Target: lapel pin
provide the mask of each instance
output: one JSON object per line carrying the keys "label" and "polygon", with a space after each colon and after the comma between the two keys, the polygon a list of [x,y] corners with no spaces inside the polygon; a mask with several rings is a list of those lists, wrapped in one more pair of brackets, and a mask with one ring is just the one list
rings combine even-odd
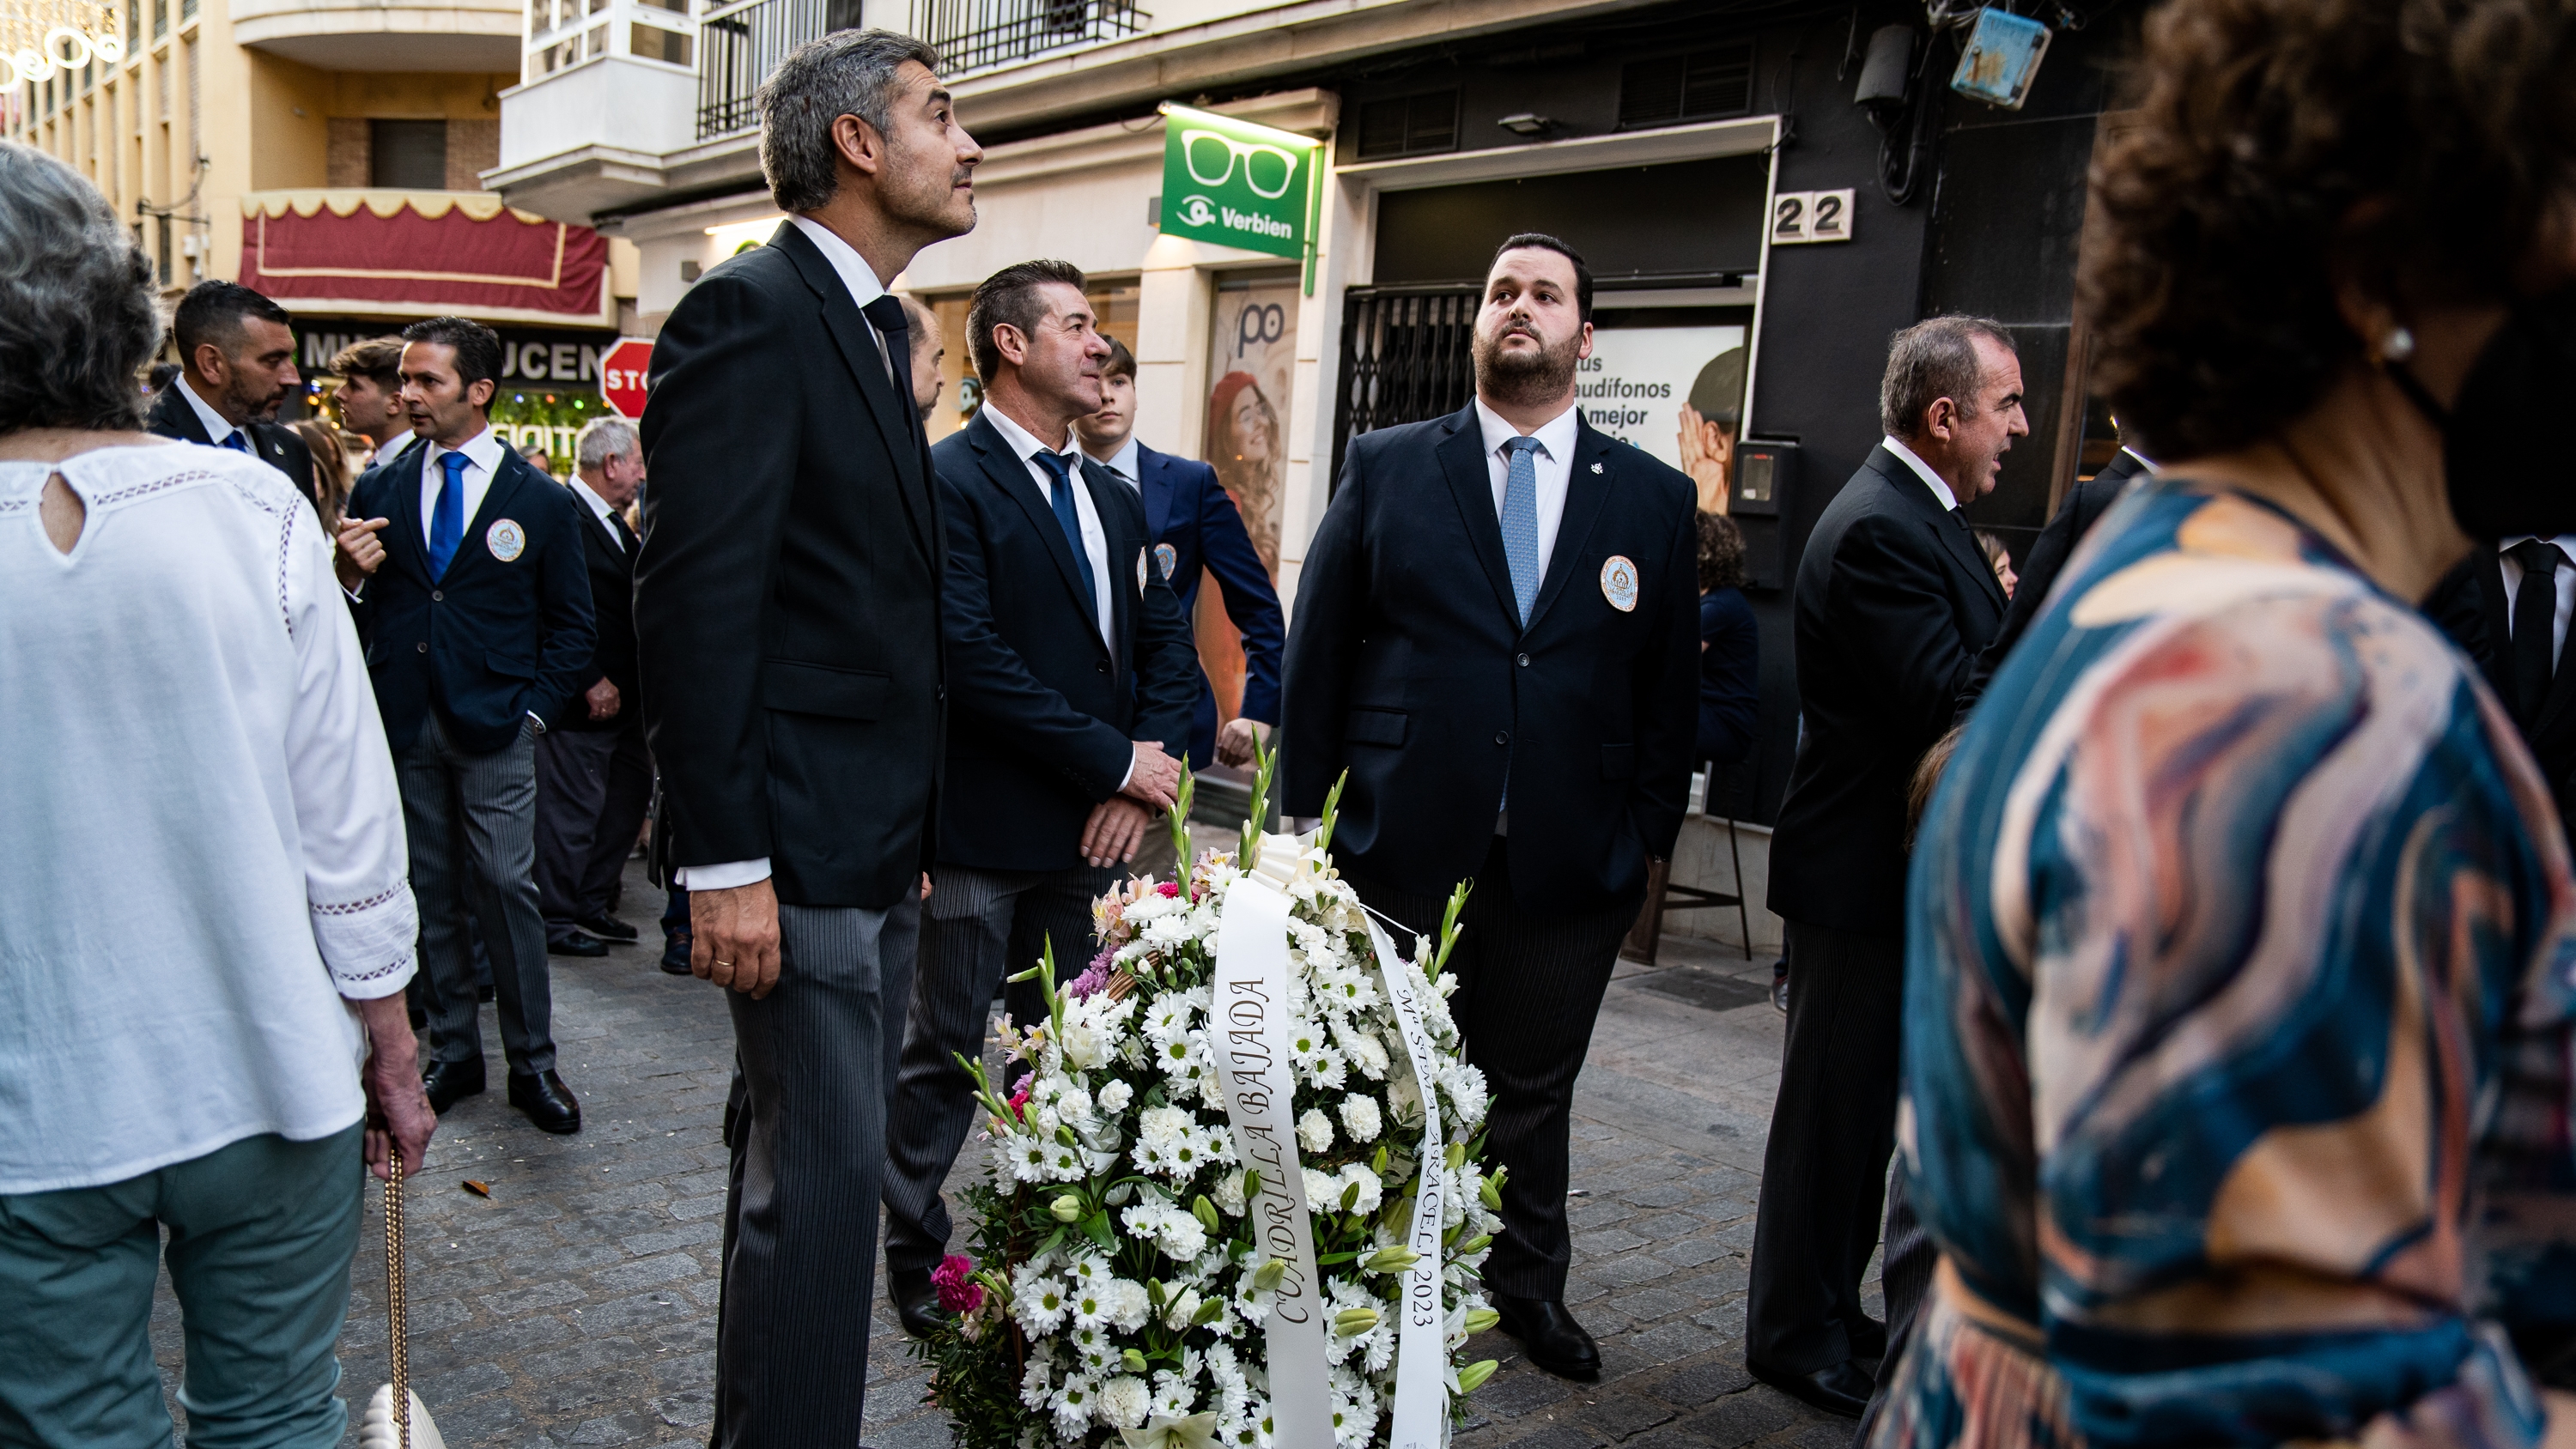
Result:
{"label": "lapel pin", "polygon": [[1591,466],[1591,472],[1597,475],[1603,472],[1603,465],[1595,461]]}

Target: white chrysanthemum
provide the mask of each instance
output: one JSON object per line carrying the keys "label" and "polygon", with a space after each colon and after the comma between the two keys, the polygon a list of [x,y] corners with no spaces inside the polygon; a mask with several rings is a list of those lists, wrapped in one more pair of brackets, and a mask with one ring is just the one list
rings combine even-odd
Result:
{"label": "white chrysanthemum", "polygon": [[1375,1140],[1383,1128],[1380,1110],[1376,1099],[1371,1095],[1355,1093],[1343,1100],[1337,1109],[1342,1124],[1354,1141],[1363,1143]]}
{"label": "white chrysanthemum", "polygon": [[1242,1173],[1220,1173],[1208,1192],[1214,1206],[1226,1217],[1243,1217],[1246,1204]]}
{"label": "white chrysanthemum", "polygon": [[1335,1201],[1340,1203],[1353,1185],[1357,1187],[1358,1193],[1343,1210],[1363,1215],[1374,1213],[1382,1203],[1383,1185],[1378,1175],[1363,1163],[1351,1163],[1343,1166],[1337,1178],[1342,1188],[1337,1191]]}
{"label": "white chrysanthemum", "polygon": [[1443,1064],[1437,1078],[1438,1087],[1458,1125],[1472,1124],[1484,1118],[1489,1101],[1487,1085],[1482,1072],[1470,1063],[1461,1060]]}
{"label": "white chrysanthemum", "polygon": [[1113,1080],[1103,1085],[1096,1097],[1096,1103],[1099,1110],[1109,1114],[1123,1113],[1133,1100],[1133,1088],[1124,1080]]}
{"label": "white chrysanthemum", "polygon": [[1312,1167],[1300,1167],[1309,1210],[1313,1212],[1338,1212],[1341,1184],[1336,1177]]}
{"label": "white chrysanthemum", "polygon": [[1149,1411],[1154,1417],[1183,1418],[1194,1412],[1197,1396],[1191,1379],[1168,1371],[1156,1375],[1154,1391]]}
{"label": "white chrysanthemum", "polygon": [[1131,1332],[1143,1325],[1150,1313],[1149,1295],[1141,1284],[1122,1279],[1113,1279],[1103,1286],[1100,1296],[1104,1303],[1106,1320],[1117,1329]]}
{"label": "white chrysanthemum", "polygon": [[1173,1209],[1166,1212],[1159,1223],[1156,1236],[1162,1251],[1174,1260],[1185,1262],[1194,1258],[1205,1248],[1207,1239],[1203,1225],[1190,1212]]}
{"label": "white chrysanthemum", "polygon": [[1185,1330],[1189,1328],[1204,1300],[1195,1288],[1185,1288],[1168,1300],[1163,1322],[1166,1327],[1176,1330]]}
{"label": "white chrysanthemum", "polygon": [[1301,1151],[1310,1154],[1322,1154],[1332,1143],[1334,1135],[1332,1122],[1320,1109],[1310,1108],[1297,1121],[1295,1133]]}
{"label": "white chrysanthemum", "polygon": [[1066,1334],[1063,1339],[1072,1349],[1074,1357],[1073,1374],[1096,1380],[1117,1368],[1119,1361],[1119,1350],[1106,1331],[1098,1328],[1075,1328]]}
{"label": "white chrysanthemum", "polygon": [[1014,1274],[1013,1289],[1014,1315],[1024,1330],[1034,1336],[1049,1333],[1064,1321],[1067,1310],[1067,1299],[1063,1285],[1050,1276],[1025,1265]]}
{"label": "white chrysanthemum", "polygon": [[1187,1110],[1168,1106],[1148,1108],[1139,1118],[1138,1137],[1139,1143],[1167,1150],[1195,1123]]}
{"label": "white chrysanthemum", "polygon": [[1101,1421],[1112,1427],[1124,1429],[1142,1427],[1152,1396],[1145,1380],[1126,1374],[1108,1380],[1101,1386],[1097,1414]]}
{"label": "white chrysanthemum", "polygon": [[995,1147],[997,1159],[1006,1164],[1012,1180],[1022,1183],[1045,1182],[1052,1155],[1049,1143],[1030,1137],[1014,1134],[997,1140]]}
{"label": "white chrysanthemum", "polygon": [[1053,1406],[1053,1415],[1058,1434],[1062,1438],[1078,1442],[1089,1427],[1096,1410],[1094,1384],[1090,1381],[1078,1377],[1067,1380],[1057,1391]]}
{"label": "white chrysanthemum", "polygon": [[1020,1403],[1032,1410],[1045,1410],[1049,1405],[1053,1392],[1050,1365],[1044,1357],[1033,1358],[1026,1366],[1020,1384]]}
{"label": "white chrysanthemum", "polygon": [[1387,1043],[1376,1031],[1355,1021],[1336,1022],[1334,1029],[1335,1040],[1348,1060],[1371,1080],[1382,1080],[1386,1077],[1391,1059]]}

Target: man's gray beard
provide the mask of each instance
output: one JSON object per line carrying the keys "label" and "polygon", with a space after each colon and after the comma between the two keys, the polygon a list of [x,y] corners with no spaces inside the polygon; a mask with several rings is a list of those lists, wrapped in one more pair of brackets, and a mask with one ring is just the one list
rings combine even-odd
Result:
{"label": "man's gray beard", "polygon": [[1571,340],[1559,351],[1542,346],[1541,352],[1527,356],[1505,353],[1498,344],[1479,339],[1472,350],[1477,391],[1495,402],[1513,406],[1541,404],[1564,396],[1571,389],[1578,362]]}

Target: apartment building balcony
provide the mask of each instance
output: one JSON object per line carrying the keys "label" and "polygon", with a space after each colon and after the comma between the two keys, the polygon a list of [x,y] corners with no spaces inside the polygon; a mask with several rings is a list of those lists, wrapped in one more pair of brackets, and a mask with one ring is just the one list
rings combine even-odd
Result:
{"label": "apartment building balcony", "polygon": [[234,37],[242,45],[329,71],[490,73],[516,69],[521,45],[522,17],[518,0],[443,0],[439,3],[413,3],[409,0],[234,0],[231,10]]}

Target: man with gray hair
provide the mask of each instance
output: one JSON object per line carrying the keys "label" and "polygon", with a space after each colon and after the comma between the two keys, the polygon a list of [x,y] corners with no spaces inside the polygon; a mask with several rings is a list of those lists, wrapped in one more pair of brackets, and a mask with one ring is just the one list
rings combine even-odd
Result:
{"label": "man with gray hair", "polygon": [[609,943],[635,943],[639,932],[612,914],[612,894],[649,804],[653,776],[637,695],[632,597],[637,540],[623,516],[645,477],[641,445],[634,426],[621,419],[601,416],[585,425],[575,442],[576,475],[567,486],[595,526],[581,529],[598,637],[582,699],[561,725],[538,740],[537,880],[550,955],[604,957]]}
{"label": "man with gray hair", "polygon": [[657,338],[641,435],[652,472],[634,595],[642,697],[677,883],[688,891],[693,972],[727,989],[738,1047],[712,1441],[719,1448],[860,1443],[886,1104],[882,1041],[888,1013],[904,1014],[928,864],[946,713],[940,599],[945,547],[928,445],[912,395],[909,323],[886,286],[924,246],[972,229],[978,146],[957,124],[929,46],[874,29],[838,31],[794,49],[759,89],[762,168],[785,221],[766,244],[720,263],[689,289]]}
{"label": "man with gray hair", "polygon": [[1880,393],[1884,439],[1822,513],[1795,575],[1793,636],[1804,732],[1774,833],[1768,906],[1785,919],[1791,971],[1787,1038],[1766,1154],[1751,1267],[1745,1360],[1754,1376],[1818,1407],[1856,1417],[1869,1397],[1891,1328],[1863,1315],[1860,1280],[1879,1238],[1880,1208],[1894,1137],[1903,970],[1908,784],[1922,756],[1945,733],[1976,656],[1998,629],[2008,601],[1959,510],[1993,488],[2003,453],[2028,430],[2013,339],[2000,323],[1941,315],[1895,334]]}

